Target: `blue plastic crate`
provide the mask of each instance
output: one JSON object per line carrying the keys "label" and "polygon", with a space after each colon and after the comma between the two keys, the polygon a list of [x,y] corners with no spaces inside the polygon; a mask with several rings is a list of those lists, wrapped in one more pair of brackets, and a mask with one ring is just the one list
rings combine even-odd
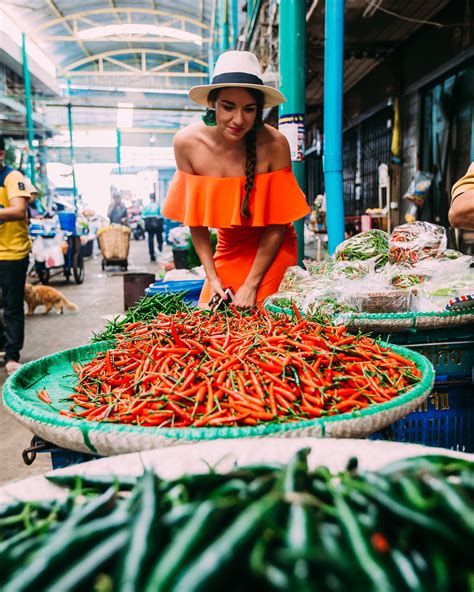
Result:
{"label": "blue plastic crate", "polygon": [[199,297],[205,280],[201,280],[178,281],[158,281],[152,284],[145,290],[145,294],[149,296],[159,293],[163,293],[170,292],[175,293],[182,292],[186,292],[185,301],[190,304],[197,305],[199,301]]}
{"label": "blue plastic crate", "polygon": [[410,331],[381,336],[384,340],[413,349],[427,357],[432,363],[436,372],[436,383],[446,384],[460,381],[474,383],[474,333],[472,325],[430,330]]}
{"label": "blue plastic crate", "polygon": [[76,230],[76,212],[66,212],[60,211],[58,214],[59,223],[61,230],[69,232],[75,234]]}
{"label": "blue plastic crate", "polygon": [[434,390],[425,402],[415,411],[384,429],[371,435],[368,439],[414,443],[439,447],[466,452],[474,452],[474,386],[470,384],[453,384],[442,386],[435,386]]}
{"label": "blue plastic crate", "polygon": [[90,454],[77,452],[70,450],[59,448],[57,449],[53,449],[50,451],[51,455],[51,461],[53,470],[86,462],[100,458],[99,456],[92,455]]}

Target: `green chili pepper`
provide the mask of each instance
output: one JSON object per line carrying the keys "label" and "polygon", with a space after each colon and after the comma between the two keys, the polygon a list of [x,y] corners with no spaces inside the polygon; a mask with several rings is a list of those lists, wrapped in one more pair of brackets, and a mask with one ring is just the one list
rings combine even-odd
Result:
{"label": "green chili pepper", "polygon": [[424,592],[426,589],[420,580],[411,562],[402,552],[394,548],[391,552],[391,556],[403,584],[403,589],[412,592]]}
{"label": "green chili pepper", "polygon": [[147,567],[152,557],[156,554],[164,535],[160,531],[160,516],[157,510],[159,482],[157,476],[151,471],[146,471],[140,482],[142,492],[140,497],[138,514],[135,518],[123,562],[118,586],[121,592],[128,592],[141,591],[147,574]]}
{"label": "green chili pepper", "polygon": [[82,488],[92,488],[100,491],[104,491],[112,487],[122,491],[132,490],[135,486],[137,482],[137,477],[129,475],[65,475],[61,474],[57,475],[46,475],[47,479],[56,485],[69,488],[74,487],[78,479]]}
{"label": "green chili pepper", "polygon": [[374,556],[364,535],[355,515],[346,502],[342,493],[335,487],[331,485],[331,489],[334,499],[334,503],[339,515],[339,522],[343,531],[345,532],[348,544],[352,551],[353,556],[374,592],[394,592],[394,588],[390,583],[385,572]]}
{"label": "green chili pepper", "polygon": [[67,570],[64,574],[47,587],[48,592],[62,592],[72,590],[88,581],[97,571],[100,567],[124,548],[129,538],[129,534],[126,529],[121,529],[95,546],[88,552],[80,557],[79,561],[75,562],[71,568]]}
{"label": "green chili pepper", "polygon": [[[126,513],[121,508],[109,516],[96,518],[97,514],[108,509],[115,496],[114,492],[109,490],[74,512],[58,531],[54,537],[34,555],[27,567],[22,566],[14,575],[5,587],[3,592],[18,592],[29,590],[33,587],[40,588],[45,579],[52,574],[63,561],[65,556],[77,549],[81,549],[95,539],[107,534],[113,529],[125,524],[127,517]],[[90,521],[84,524],[86,518]]]}
{"label": "green chili pepper", "polygon": [[200,590],[222,590],[219,580],[226,570],[234,557],[249,543],[256,532],[260,529],[264,519],[281,503],[279,497],[272,492],[252,504],[241,512],[232,524],[200,554],[184,572],[173,586],[173,592],[196,592]]}

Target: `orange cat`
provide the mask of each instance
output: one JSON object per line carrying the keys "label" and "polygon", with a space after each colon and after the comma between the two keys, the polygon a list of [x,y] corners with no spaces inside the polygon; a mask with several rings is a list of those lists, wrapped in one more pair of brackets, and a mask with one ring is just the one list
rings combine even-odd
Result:
{"label": "orange cat", "polygon": [[24,300],[26,301],[28,308],[28,315],[32,316],[37,306],[44,305],[46,308],[44,314],[48,314],[53,307],[55,307],[59,314],[62,314],[65,306],[69,311],[78,312],[78,306],[69,300],[58,290],[50,286],[38,285],[34,286],[26,282]]}

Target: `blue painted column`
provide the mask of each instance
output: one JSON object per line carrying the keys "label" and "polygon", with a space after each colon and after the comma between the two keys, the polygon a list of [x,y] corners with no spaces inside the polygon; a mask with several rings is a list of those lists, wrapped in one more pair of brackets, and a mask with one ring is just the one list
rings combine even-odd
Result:
{"label": "blue painted column", "polygon": [[231,7],[232,29],[232,48],[235,50],[237,46],[239,32],[238,23],[238,0],[231,0]]}
{"label": "blue painted column", "polygon": [[[304,155],[305,145],[305,48],[306,28],[305,9],[306,3],[301,0],[280,0],[280,25],[279,29],[280,45],[279,57],[280,89],[288,101],[279,107],[279,130],[288,138],[290,145],[293,171],[301,189],[305,192],[306,176]],[[294,223],[298,239],[298,261],[301,266],[304,255],[304,219],[300,219]]]}
{"label": "blue painted column", "polygon": [[324,144],[323,167],[325,180],[326,202],[326,219],[328,235],[328,246],[329,254],[333,254],[338,244],[344,240],[344,210],[343,187],[342,122],[343,92],[344,4],[344,0],[326,0],[325,35],[324,99]]}
{"label": "blue painted column", "polygon": [[116,159],[118,167],[119,174],[121,175],[122,173],[121,160],[122,162],[121,155],[121,131],[118,127],[116,130],[117,145],[116,146]]}
{"label": "blue painted column", "polygon": [[29,149],[27,162],[28,164],[28,175],[35,186],[36,180],[36,176],[34,154],[33,156],[34,148],[33,142],[34,138],[34,125],[32,115],[32,107],[31,86],[26,47],[26,37],[24,33],[22,33],[22,55],[23,77],[25,93],[26,122],[27,126],[27,137]]}
{"label": "blue painted column", "polygon": [[221,45],[221,52],[229,51],[229,32],[228,9],[228,4],[227,0],[220,0],[220,23]]}

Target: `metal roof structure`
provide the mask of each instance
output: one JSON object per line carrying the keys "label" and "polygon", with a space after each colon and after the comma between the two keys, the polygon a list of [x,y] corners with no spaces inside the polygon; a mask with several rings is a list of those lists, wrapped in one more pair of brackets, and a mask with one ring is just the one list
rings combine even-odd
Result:
{"label": "metal roof structure", "polygon": [[55,63],[58,76],[70,81],[72,89],[104,89],[132,87],[154,90],[183,90],[208,78],[208,45],[210,38],[210,28],[215,9],[214,0],[124,0],[106,0],[77,2],[73,0],[7,0],[4,5],[10,16],[20,23],[30,39],[36,43]]}

